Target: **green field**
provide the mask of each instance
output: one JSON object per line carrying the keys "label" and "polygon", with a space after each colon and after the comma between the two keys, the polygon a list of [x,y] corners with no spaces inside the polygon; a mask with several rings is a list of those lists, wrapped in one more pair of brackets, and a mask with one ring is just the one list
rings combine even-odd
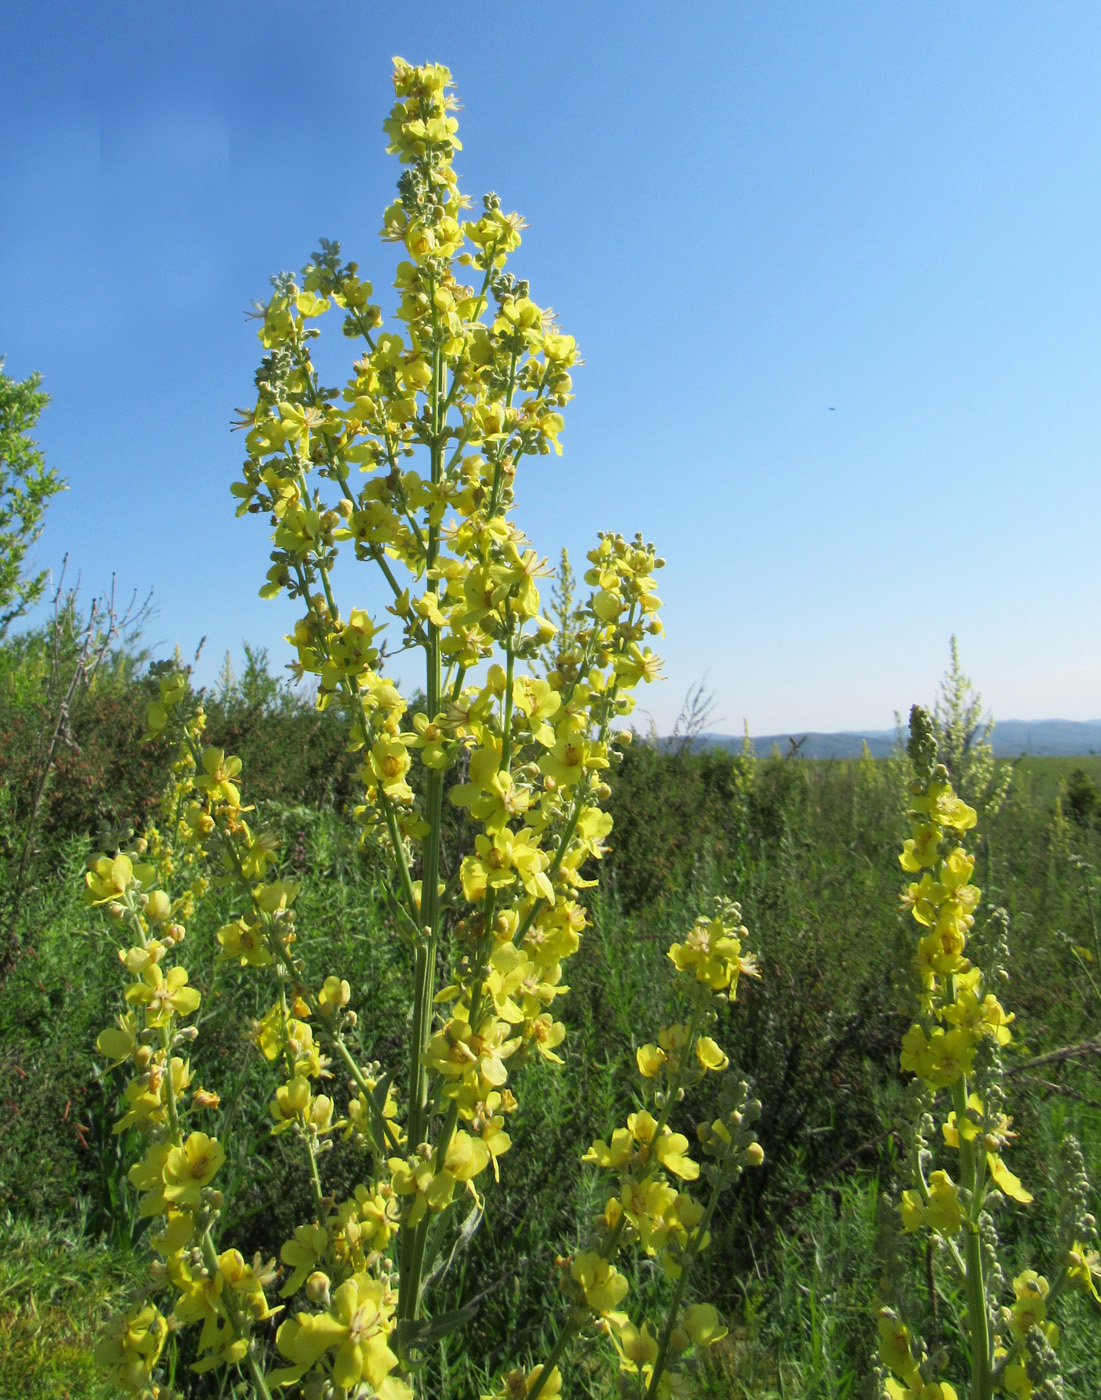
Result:
{"label": "green field", "polygon": [[[439,1311],[481,1296],[476,1317],[430,1357],[426,1394],[477,1398],[487,1369],[541,1358],[561,1313],[554,1258],[584,1244],[603,1203],[597,1175],[578,1158],[632,1106],[638,1083],[632,1052],[675,1013],[666,949],[718,893],[739,900],[764,974],[725,1012],[715,1033],[764,1105],[759,1134],[767,1163],[723,1203],[692,1292],[720,1306],[731,1332],[708,1356],[702,1393],[715,1397],[862,1397],[874,1362],[876,1299],[927,1312],[929,1267],[889,1206],[909,1180],[895,1131],[908,1112],[897,1047],[907,1024],[907,931],[896,914],[906,775],[899,761],[818,763],[659,751],[636,743],[615,774],[613,848],[589,897],[592,925],[569,969],[570,994],[557,1003],[568,1030],[562,1070],[537,1061],[515,1073],[520,1108],[483,1225],[441,1286]],[[138,1153],[133,1134],[111,1134],[120,1080],[96,1073],[93,1040],[118,1015],[120,986],[113,931],[81,902],[82,872],[98,820],[141,819],[155,801],[166,758],[154,745],[127,762],[147,688],[138,668],[120,664],[93,695],[47,801],[19,924],[24,945],[0,1000],[0,1395],[80,1398],[106,1395],[89,1357],[97,1328],[146,1267],[147,1243],[126,1172]],[[1101,1178],[1101,1086],[1097,1055],[1079,1054],[1024,1070],[1038,1055],[1096,1037],[1101,1016],[1097,991],[1099,814],[1088,798],[1101,778],[1101,758],[1020,760],[1001,811],[982,815],[976,875],[984,905],[1009,911],[1005,1004],[1017,1017],[1008,1084],[1021,1143],[1013,1162],[1037,1199],[1002,1231],[1014,1267],[1052,1268],[1060,1226],[1060,1139],[1072,1130]],[[386,908],[380,867],[356,848],[339,745],[323,719],[265,680],[262,666],[211,703],[211,738],[239,751],[258,799],[256,820],[280,834],[285,870],[304,879],[298,906],[301,943],[312,962],[349,978],[366,1051],[383,1061],[404,1045],[410,965]],[[229,895],[214,895],[189,932],[188,966],[205,999],[191,1065],[230,1104],[224,1235],[245,1253],[271,1257],[311,1207],[295,1152],[265,1127],[270,1072],[243,1030],[266,1006],[257,982],[214,960],[214,930],[229,911]],[[11,879],[32,775],[34,685],[4,689],[1,846]],[[1101,1394],[1101,1352],[1080,1294],[1060,1304],[1065,1394],[1083,1398]],[[615,1384],[585,1344],[567,1366],[568,1395],[612,1396]],[[326,1190],[349,1190],[360,1159],[341,1143],[323,1160]],[[641,1261],[632,1282],[644,1297],[661,1298],[668,1283]],[[209,1378],[187,1394],[230,1395],[234,1384]],[[938,1322],[945,1346],[954,1345],[951,1297]],[[991,957],[991,927],[980,914],[975,945]],[[702,1084],[691,1115],[706,1117],[710,1087]],[[34,667],[9,651],[9,677]],[[171,1343],[183,1377],[189,1342]],[[1067,803],[1077,768],[1078,807]]]}

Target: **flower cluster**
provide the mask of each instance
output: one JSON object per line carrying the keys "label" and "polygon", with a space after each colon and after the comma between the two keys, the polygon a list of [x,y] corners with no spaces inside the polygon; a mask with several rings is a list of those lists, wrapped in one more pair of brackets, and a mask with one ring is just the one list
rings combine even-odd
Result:
{"label": "flower cluster", "polygon": [[[1027,1206],[1033,1198],[1003,1157],[1015,1139],[1011,1118],[1004,1113],[999,1055],[1011,1043],[1013,1015],[1005,1011],[982,969],[966,956],[981,892],[971,881],[975,861],[961,843],[976,822],[976,812],[955,795],[945,767],[937,763],[933,728],[923,710],[913,707],[910,752],[916,776],[910,788],[912,832],[899,858],[903,871],[912,878],[903,891],[900,905],[920,930],[912,960],[919,1016],[902,1038],[900,1066],[913,1077],[923,1126],[917,1128],[912,1163],[913,1188],[902,1192],[900,1212],[904,1232],[930,1231],[953,1266],[966,1292],[970,1340],[972,1395],[986,1399],[998,1388],[1027,1399],[1036,1384],[1053,1374],[1057,1330],[1047,1318],[1048,1300],[1067,1285],[1093,1290],[1091,1262],[1076,1236],[1089,1224],[1076,1218],[1068,1224],[1074,1240],[1056,1287],[1029,1270],[1013,1280],[1014,1304],[1001,1306],[993,1208],[1008,1199]],[[891,1375],[884,1383],[890,1400],[956,1400],[949,1382],[924,1379],[922,1369],[927,1359],[920,1341],[891,1308],[879,1313],[880,1359]],[[935,1168],[925,1137],[945,1096],[951,1106],[941,1117],[940,1132],[952,1168]]]}
{"label": "flower cluster", "polygon": [[[85,878],[87,903],[104,907],[131,940],[118,954],[129,979],[123,997],[129,1009],[97,1037],[97,1048],[111,1067],[125,1067],[127,1074],[115,1134],[135,1129],[146,1148],[128,1175],[141,1196],[140,1215],[160,1220],[150,1239],[160,1257],[151,1280],[158,1291],[169,1286],[175,1294],[174,1321],[201,1323],[197,1371],[244,1359],[251,1326],[273,1315],[263,1292],[275,1275],[258,1258],[248,1265],[236,1250],[217,1255],[210,1232],[223,1199],[213,1183],[226,1157],[222,1142],[195,1125],[195,1118],[218,1107],[218,1095],[195,1084],[185,1049],[196,1033],[187,1023],[202,1002],[177,956],[196,897],[205,891],[207,880],[195,872],[194,850],[174,860],[175,841],[153,829],[126,848],[90,859]],[[155,1303],[140,1301],[115,1321],[96,1351],[99,1360],[125,1389],[138,1392],[149,1388],[167,1331],[167,1321]],[[160,699],[149,706],[148,729],[158,732],[185,693],[174,677],[162,679]],[[170,799],[178,798],[193,785],[187,760],[177,764]],[[186,725],[186,742],[202,731],[200,714]],[[198,826],[190,812],[179,822],[192,838]],[[175,876],[188,882],[174,899],[167,891]]]}
{"label": "flower cluster", "polygon": [[[697,1125],[696,1134],[702,1154],[710,1160],[703,1167],[690,1153],[689,1138],[671,1128],[667,1118],[686,1093],[708,1074],[727,1070],[728,1058],[711,1036],[702,1033],[717,1020],[717,1003],[734,999],[740,972],[758,976],[755,960],[742,949],[746,935],[738,905],[719,899],[713,916],[699,918],[683,942],[671,945],[668,956],[689,988],[691,1011],[687,1021],[662,1027],[656,1043],[639,1046],[635,1056],[649,1105],[629,1114],[625,1125],[591,1146],[582,1159],[616,1176],[616,1186],[599,1219],[599,1246],[560,1261],[562,1288],[584,1319],[613,1340],[621,1373],[643,1388],[647,1396],[685,1396],[692,1393],[690,1372],[667,1367],[669,1349],[681,1354],[712,1345],[726,1335],[726,1328],[710,1303],[681,1307],[688,1274],[698,1254],[708,1246],[710,1221],[720,1192],[736,1180],[746,1165],[759,1166],[765,1157],[749,1126],[760,1114],[760,1104],[748,1099],[748,1086],[728,1076],[720,1096],[720,1117]],[[654,1335],[645,1321],[639,1327],[621,1308],[629,1283],[612,1261],[629,1244],[638,1244],[675,1284],[665,1323]],[[705,1204],[688,1187],[703,1175],[712,1188]]]}
{"label": "flower cluster", "polygon": [[[133,1062],[124,1123],[148,1135],[148,1148],[131,1173],[146,1215],[160,1217],[154,1289],[173,1291],[172,1325],[199,1327],[197,1369],[237,1364],[259,1397],[270,1383],[331,1387],[338,1396],[365,1384],[386,1400],[411,1394],[404,1378],[440,1323],[425,1320],[423,1291],[458,1201],[480,1197],[512,1145],[513,1067],[534,1056],[558,1064],[566,1030],[554,1011],[587,921],[582,901],[611,829],[606,778],[630,732],[615,728],[633,710],[632,690],[661,674],[649,641],[662,633],[654,575],[663,562],[643,539],[602,532],[588,556],[588,595],[561,636],[541,608],[540,581],[553,573],[510,517],[522,459],[558,452],[578,347],[506,268],[524,224],[491,194],[471,218],[452,163],[460,147],[447,69],[396,62],[388,147],[405,166],[382,236],[402,246],[395,327],[388,330],[359,269],[327,241],[298,277],[282,274],[258,314],[263,356],[255,404],[241,415],[248,456],[234,489],[239,514],[268,517],[273,548],[262,597],[285,593],[301,607],[290,638],[295,676],[312,678],[319,706],[342,712],[363,791],[354,811],[363,839],[391,863],[390,915],[409,952],[415,988],[405,1064],[361,1063],[350,987],[336,969],[308,970],[298,939],[298,873],[266,831],[251,829],[239,759],[203,741],[204,721],[179,670],[164,667],[146,717],[146,740],[168,735],[180,743],[163,831],[143,835],[160,864],[147,871],[127,848],[96,857],[88,872],[89,897],[131,923],[129,1009],[99,1045],[114,1063]],[[190,1114],[217,1107],[217,1095],[190,1089],[183,1022],[199,1005],[184,966],[164,957],[183,936],[183,917],[212,880],[234,894],[234,915],[218,929],[219,960],[261,980],[267,1006],[252,1039],[271,1070],[270,1131],[300,1143],[314,1210],[283,1245],[281,1299],[302,1301],[277,1327],[264,1290],[278,1283],[278,1267],[215,1247],[224,1144],[191,1126]],[[109,1363],[136,1390],[153,1385],[165,1320],[141,1305],[115,1326]],[[343,386],[322,384],[310,350],[334,307],[358,355]],[[323,1188],[325,1153],[339,1135],[363,1150],[361,1179],[344,1201]],[[383,597],[340,609],[333,569],[342,552],[372,566]],[[421,703],[411,706],[386,670],[397,652],[422,656]],[[666,1226],[668,1260],[689,1247],[700,1213],[686,1201]],[[737,978],[727,939],[719,938],[707,958],[706,995]],[[674,1170],[678,1137],[654,1119],[654,1168]],[[264,1378],[271,1331],[286,1365]],[[549,1365],[531,1383],[552,1394],[559,1372]],[[710,1041],[697,1061],[716,1069],[723,1056]],[[690,1309],[685,1337],[708,1331]]]}

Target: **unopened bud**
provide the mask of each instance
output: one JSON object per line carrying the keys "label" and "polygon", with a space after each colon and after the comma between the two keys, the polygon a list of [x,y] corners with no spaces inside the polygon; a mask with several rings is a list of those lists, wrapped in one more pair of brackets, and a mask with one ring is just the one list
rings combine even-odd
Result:
{"label": "unopened bud", "polygon": [[758,1142],[754,1141],[749,1144],[745,1150],[746,1160],[749,1165],[755,1167],[759,1167],[763,1163],[765,1155],[762,1147]]}
{"label": "unopened bud", "polygon": [[330,1302],[330,1281],[327,1275],[321,1271],[315,1271],[307,1278],[305,1286],[306,1292],[311,1301],[327,1307]]}

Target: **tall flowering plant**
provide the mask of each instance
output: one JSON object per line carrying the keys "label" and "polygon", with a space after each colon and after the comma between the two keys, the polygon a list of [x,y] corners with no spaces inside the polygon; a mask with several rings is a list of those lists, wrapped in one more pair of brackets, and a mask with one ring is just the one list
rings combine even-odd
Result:
{"label": "tall flowering plant", "polygon": [[[124,928],[125,1011],[98,1039],[100,1054],[129,1073],[118,1130],[137,1128],[145,1147],[130,1172],[157,1256],[147,1293],[113,1323],[98,1355],[124,1389],[167,1397],[162,1354],[170,1329],[196,1328],[194,1372],[234,1367],[258,1398],[300,1386],[304,1395],[411,1400],[425,1351],[467,1315],[433,1316],[429,1284],[437,1259],[476,1224],[486,1183],[507,1169],[515,1066],[534,1056],[558,1064],[566,1031],[555,1010],[588,919],[581,900],[611,829],[606,780],[638,685],[660,674],[649,640],[661,633],[654,576],[662,562],[644,540],[603,533],[588,556],[588,595],[562,637],[541,610],[539,582],[552,572],[510,517],[524,459],[558,451],[577,346],[505,267],[524,226],[490,194],[471,216],[452,167],[459,144],[447,69],[396,62],[388,147],[405,166],[382,236],[400,245],[395,329],[386,329],[371,287],[329,242],[297,276],[281,275],[258,314],[263,348],[255,405],[241,416],[249,456],[234,488],[239,514],[267,517],[274,546],[262,596],[286,593],[297,605],[294,672],[314,678],[319,708],[339,707],[361,764],[360,833],[389,861],[391,913],[412,965],[413,993],[405,1060],[385,1067],[370,1059],[371,1025],[351,1004],[351,987],[298,926],[298,882],[282,872],[276,843],[250,824],[239,760],[204,741],[204,717],[181,674],[167,667],[148,713],[148,738],[167,734],[179,749],[160,827],[90,861],[86,893]],[[700,1174],[667,1120],[684,1087],[726,1060],[705,1031],[713,998],[732,996],[743,957],[735,910],[700,924],[670,956],[698,987],[688,1024],[667,1027],[638,1060],[647,1082],[668,1076],[667,1089],[590,1157],[622,1178],[599,1247],[563,1263],[572,1315],[548,1364],[504,1378],[506,1394],[555,1394],[558,1358],[577,1329],[614,1325],[617,1352],[655,1394],[670,1346],[683,1350],[722,1335],[714,1311],[681,1309],[683,1281],[658,1339],[629,1327],[611,1258],[632,1235],[679,1280],[705,1243],[710,1211],[669,1184]],[[217,931],[221,959],[259,979],[271,999],[253,1037],[271,1071],[270,1130],[299,1142],[313,1209],[272,1261],[247,1260],[220,1240],[222,1142],[209,1129],[218,1094],[195,1083],[187,1056],[200,1000],[179,954],[188,923],[212,880],[233,892],[238,914]],[[703,1136],[716,1190],[760,1154],[744,1126],[755,1114],[742,1086]],[[358,353],[345,384],[325,386],[310,353],[325,316],[335,312]],[[338,604],[334,569],[341,552],[374,569],[386,609]],[[362,1151],[360,1182],[342,1199],[325,1184],[325,1153],[340,1134]],[[413,710],[388,670],[394,655],[421,659],[421,703]],[[457,855],[445,839],[445,804],[457,810],[464,843]]]}
{"label": "tall flowering plant", "polygon": [[[946,767],[936,762],[936,733],[930,717],[916,705],[911,714],[911,835],[898,859],[909,880],[902,895],[902,909],[918,927],[912,961],[917,1016],[902,1040],[900,1065],[912,1077],[918,1110],[911,1157],[912,1187],[901,1195],[902,1230],[927,1235],[931,1291],[939,1292],[933,1260],[943,1257],[966,1297],[961,1331],[967,1354],[971,1400],[988,1400],[998,1391],[1023,1398],[1059,1395],[1057,1327],[1049,1312],[1064,1288],[1081,1288],[1097,1300],[1098,1254],[1086,1245],[1097,1227],[1088,1212],[1088,1185],[1076,1143],[1065,1143],[1068,1165],[1062,1224],[1064,1251],[1053,1282],[1029,1268],[1007,1281],[1000,1262],[997,1220],[1012,1204],[1026,1208],[1034,1198],[1005,1160],[1016,1136],[1006,1108],[1001,1055],[1011,1041],[1014,1018],[995,995],[996,967],[984,971],[969,955],[969,939],[982,892],[971,882],[975,862],[963,843],[976,824],[976,812],[955,794]],[[895,1311],[882,1307],[878,1321],[886,1395],[892,1400],[957,1400],[951,1381],[933,1378],[927,1348]],[[932,1358],[943,1367],[944,1353]]]}

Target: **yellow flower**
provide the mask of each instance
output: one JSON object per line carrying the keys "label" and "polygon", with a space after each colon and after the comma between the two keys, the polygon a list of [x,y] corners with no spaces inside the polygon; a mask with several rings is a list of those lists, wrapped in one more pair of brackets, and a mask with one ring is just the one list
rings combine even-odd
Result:
{"label": "yellow flower", "polygon": [[692,1344],[698,1346],[711,1346],[726,1336],[728,1330],[722,1321],[716,1309],[709,1303],[690,1305],[681,1318],[680,1327]]}
{"label": "yellow flower", "polygon": [[125,1390],[135,1393],[145,1390],[160,1356],[167,1333],[167,1322],[154,1305],[135,1303],[128,1312],[116,1317],[108,1324],[105,1335],[95,1347],[95,1360]]}
{"label": "yellow flower", "polygon": [[705,1036],[701,1036],[696,1043],[696,1054],[700,1064],[704,1069],[714,1072],[719,1072],[726,1069],[729,1064],[729,1058],[712,1038]]}
{"label": "yellow flower", "polygon": [[759,973],[753,957],[742,955],[740,936],[746,931],[741,926],[731,929],[718,917],[710,919],[701,915],[683,943],[671,945],[668,955],[680,971],[695,970],[697,980],[717,991],[729,988],[729,996],[734,997],[740,972],[757,977]]}
{"label": "yellow flower", "polygon": [[112,858],[104,856],[91,859],[85,877],[87,889],[86,899],[92,906],[115,900],[134,883],[134,870],[131,860],[123,853]]}
{"label": "yellow flower", "polygon": [[636,1050],[636,1060],[640,1074],[645,1078],[655,1078],[668,1059],[665,1051],[651,1044],[645,1044]]}
{"label": "yellow flower", "polygon": [[218,1141],[202,1133],[197,1132],[189,1135],[182,1147],[173,1147],[168,1153],[163,1167],[164,1199],[179,1205],[195,1206],[199,1204],[201,1190],[211,1181],[225,1160],[225,1150]]}
{"label": "yellow flower", "polygon": [[933,867],[937,861],[941,834],[938,826],[925,824],[914,827],[914,837],[905,841],[903,853],[898,859],[904,871],[915,873],[925,867]]}
{"label": "yellow flower", "polygon": [[1010,1310],[1010,1327],[1020,1337],[1024,1337],[1032,1327],[1042,1327],[1046,1319],[1046,1300],[1049,1290],[1048,1280],[1031,1269],[1014,1278],[1013,1284],[1016,1300]]}
{"label": "yellow flower", "polygon": [[1067,1281],[1069,1285],[1090,1293],[1095,1301],[1101,1302],[1094,1280],[1095,1277],[1101,1276],[1101,1258],[1096,1250],[1091,1250],[1076,1241],[1068,1253],[1066,1264]]}
{"label": "yellow flower", "polygon": [[292,1272],[280,1292],[281,1297],[288,1298],[296,1293],[309,1275],[319,1268],[329,1242],[328,1232],[319,1224],[295,1227],[293,1239],[285,1242],[280,1251],[281,1260],[291,1267]]}
{"label": "yellow flower", "polygon": [[238,788],[231,780],[240,773],[242,765],[239,758],[226,756],[224,750],[207,746],[202,755],[203,772],[195,778],[195,786],[207,792],[212,801],[221,801],[234,808],[240,808],[240,794]]}
{"label": "yellow flower", "polygon": [[890,1309],[880,1308],[877,1322],[880,1338],[879,1357],[894,1374],[908,1381],[918,1375],[917,1366],[911,1350],[909,1329]]}
{"label": "yellow flower", "polygon": [[119,1016],[117,1028],[111,1027],[104,1029],[97,1038],[96,1045],[100,1052],[112,1061],[112,1067],[130,1058],[139,1045],[135,1012],[128,1012]]}
{"label": "yellow flower", "polygon": [[411,1400],[412,1392],[403,1382],[389,1378],[399,1361],[387,1343],[393,1327],[393,1305],[383,1284],[364,1273],[358,1273],[334,1291],[330,1311],[318,1314],[300,1313],[282,1323],[275,1338],[279,1350],[294,1363],[291,1367],[271,1373],[268,1381],[279,1386],[297,1382],[326,1352],[335,1351],[331,1364],[333,1383],[347,1391],[365,1379],[375,1391],[386,1395],[387,1400]]}
{"label": "yellow flower", "polygon": [[628,1281],[606,1260],[594,1252],[584,1252],[573,1257],[570,1267],[571,1277],[579,1287],[587,1305],[595,1312],[602,1315],[614,1315],[613,1311],[628,1291]]}
{"label": "yellow flower", "polygon": [[932,1229],[943,1234],[950,1234],[959,1230],[963,1222],[963,1212],[958,1200],[959,1189],[943,1170],[931,1172],[929,1183],[929,1198],[924,1210],[925,1223]]}
{"label": "yellow flower", "polygon": [[187,1016],[199,1007],[202,998],[198,991],[187,986],[188,972],[181,966],[172,967],[166,978],[156,963],[147,967],[142,974],[142,980],[127,987],[124,996],[128,1003],[144,1006],[147,1027],[159,1027],[169,1025],[174,1015]]}

